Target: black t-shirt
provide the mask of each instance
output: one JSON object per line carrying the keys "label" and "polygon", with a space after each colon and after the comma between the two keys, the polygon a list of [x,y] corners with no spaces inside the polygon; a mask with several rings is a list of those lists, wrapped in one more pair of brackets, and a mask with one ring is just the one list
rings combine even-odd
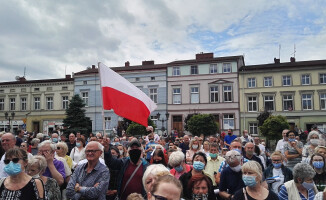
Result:
{"label": "black t-shirt", "polygon": [[[236,192],[235,193],[233,199],[234,200],[245,200],[244,191],[243,193],[243,188],[241,189]],[[277,195],[274,192],[270,191],[269,192],[269,193],[266,199],[264,200],[277,200],[279,199]],[[256,200],[256,199],[251,197],[246,190],[247,199],[250,200]]]}

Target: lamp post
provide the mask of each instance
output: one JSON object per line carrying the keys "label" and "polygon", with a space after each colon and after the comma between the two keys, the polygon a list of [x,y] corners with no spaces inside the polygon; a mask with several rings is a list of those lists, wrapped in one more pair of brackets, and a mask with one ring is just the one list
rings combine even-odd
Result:
{"label": "lamp post", "polygon": [[168,111],[165,115],[165,120],[164,118],[160,119],[161,114],[159,113],[157,113],[156,117],[157,115],[157,120],[162,122],[162,126],[161,129],[162,133],[165,131],[164,122],[167,122],[169,118],[169,114]]}
{"label": "lamp post", "polygon": [[15,116],[15,114],[16,113],[12,112],[10,117],[8,113],[8,112],[5,112],[5,120],[6,118],[9,122],[10,133],[11,132],[12,132],[11,128],[12,130],[11,124],[11,120],[13,120]]}

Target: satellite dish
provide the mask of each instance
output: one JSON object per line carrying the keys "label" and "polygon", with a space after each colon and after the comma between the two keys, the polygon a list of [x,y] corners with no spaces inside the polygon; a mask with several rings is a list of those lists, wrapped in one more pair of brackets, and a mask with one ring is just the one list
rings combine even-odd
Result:
{"label": "satellite dish", "polygon": [[16,80],[18,81],[20,78],[19,76],[16,76],[15,79]]}

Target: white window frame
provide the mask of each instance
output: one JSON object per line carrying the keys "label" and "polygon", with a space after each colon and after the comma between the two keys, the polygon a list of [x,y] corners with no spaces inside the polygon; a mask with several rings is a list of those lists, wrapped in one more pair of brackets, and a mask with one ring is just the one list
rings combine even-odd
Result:
{"label": "white window frame", "polygon": [[[301,84],[304,85],[310,85],[311,83],[310,75],[308,74],[305,74],[301,75]],[[308,84],[307,82],[308,80]]]}
{"label": "white window frame", "polygon": [[[302,102],[302,110],[313,110],[313,94],[307,93],[305,94],[301,94],[301,100],[302,98],[301,104]],[[304,106],[305,102],[307,106],[307,107]],[[309,101],[310,103],[310,109],[309,106]],[[307,96],[310,95],[310,98]]]}
{"label": "white window frame", "polygon": [[248,78],[248,88],[255,88],[256,86],[256,78]]}
{"label": "white window frame", "polygon": [[214,74],[218,73],[218,68],[217,64],[210,64],[210,74]]}
{"label": "white window frame", "polygon": [[50,97],[46,97],[46,109],[49,110],[53,110],[53,98],[51,95]]}
{"label": "white window frame", "polygon": [[10,102],[9,107],[10,111],[14,111],[16,108],[16,99],[14,98],[10,98],[9,100]]}
{"label": "white window frame", "polygon": [[[285,75],[283,76],[282,77],[282,86],[291,86],[292,84],[292,79],[290,75]],[[288,82],[289,80],[289,84]]]}
{"label": "white window frame", "polygon": [[[273,85],[273,78],[271,77],[264,77],[264,87],[272,87]],[[266,84],[267,83],[269,84]]]}
{"label": "white window frame", "polygon": [[40,110],[40,101],[41,103],[40,99],[42,98],[38,97],[34,97],[34,110]]}
{"label": "white window frame", "polygon": [[247,103],[248,107],[248,112],[257,112],[258,107],[257,96],[248,96],[247,99],[248,105]]}
{"label": "white window frame", "polygon": [[200,102],[200,101],[199,97],[200,99],[199,90],[199,86],[191,86],[190,89],[190,102],[191,104],[195,104]]}
{"label": "white window frame", "polygon": [[172,103],[175,104],[181,104],[182,101],[181,96],[181,87],[176,87],[172,88]]}
{"label": "white window frame", "polygon": [[[286,94],[282,95],[282,110],[285,111],[290,111],[294,110],[294,95],[292,94]],[[292,101],[292,110],[287,109],[290,107],[289,106],[286,110],[285,108],[285,101],[287,102]],[[285,100],[285,97],[288,97],[291,96],[291,98],[286,98]]]}
{"label": "white window frame", "polygon": [[322,110],[326,110],[326,93],[321,93],[320,96],[320,109]]}
{"label": "white window frame", "polygon": [[210,102],[213,103],[218,103],[219,101],[219,87],[217,86],[211,86],[210,89]]}
{"label": "white window frame", "polygon": [[4,98],[0,98],[0,110],[3,111],[5,106],[5,99]]}
{"label": "white window frame", "polygon": [[[234,114],[224,114],[223,117],[223,129],[225,130],[229,129],[233,129],[231,130],[235,129],[235,123]],[[233,124],[233,126],[230,125],[231,121]]]}
{"label": "white window frame", "polygon": [[82,99],[85,105],[85,107],[88,107],[89,105],[89,92],[83,91],[85,92],[81,92]]}
{"label": "white window frame", "polygon": [[172,70],[172,76],[180,76],[181,75],[180,71],[180,67],[173,67]]}
{"label": "white window frame", "polygon": [[197,75],[199,73],[198,70],[198,66],[196,65],[194,65],[190,67],[190,74],[193,75]]}
{"label": "white window frame", "polygon": [[69,104],[69,97],[67,96],[62,96],[62,109],[64,109],[64,110],[68,108]]}
{"label": "white window frame", "polygon": [[26,111],[27,107],[27,98],[25,97],[21,97],[21,109],[22,111]]}
{"label": "white window frame", "polygon": [[[232,85],[223,85],[223,102],[232,102],[233,98],[233,93],[232,95],[233,91]],[[231,100],[227,99],[229,100],[226,100],[225,95],[227,94],[231,93],[230,94]],[[232,89],[230,90],[226,90],[226,87],[230,87]],[[226,95],[228,96],[230,95]]]}
{"label": "white window frame", "polygon": [[259,134],[258,129],[258,123],[254,122],[249,122],[248,125],[249,129],[249,133],[252,134]]}
{"label": "white window frame", "polygon": [[232,64],[230,63],[223,63],[223,65],[222,69],[223,67],[222,72],[225,73],[232,73]]}
{"label": "white window frame", "polygon": [[158,101],[158,88],[149,88],[149,95],[151,99],[154,103],[157,103]]}
{"label": "white window frame", "polygon": [[[266,103],[268,102],[272,102],[273,109],[270,110],[269,108],[267,111],[275,111],[275,99],[273,95],[265,95],[263,101],[264,99],[264,109],[266,109]],[[265,99],[269,97],[272,97],[272,99]]]}
{"label": "white window frame", "polygon": [[326,84],[326,73],[321,73],[323,74],[319,74],[319,78],[320,84]]}

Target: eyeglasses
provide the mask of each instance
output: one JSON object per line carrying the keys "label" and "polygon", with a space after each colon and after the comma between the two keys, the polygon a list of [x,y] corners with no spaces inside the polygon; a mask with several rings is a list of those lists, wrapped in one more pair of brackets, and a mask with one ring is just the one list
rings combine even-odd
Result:
{"label": "eyeglasses", "polygon": [[62,147],[57,147],[57,150],[60,150],[61,148]]}
{"label": "eyeglasses", "polygon": [[9,160],[11,159],[5,159],[4,162],[6,165],[10,163],[11,160],[13,163],[18,163],[20,159],[21,158],[12,158],[14,159]]}
{"label": "eyeglasses", "polygon": [[159,196],[160,195],[151,194],[154,196],[155,200],[169,200],[165,197]]}
{"label": "eyeglasses", "polygon": [[96,153],[97,151],[101,151],[99,150],[86,150],[85,153],[87,154],[91,153],[92,154]]}
{"label": "eyeglasses", "polygon": [[278,162],[276,163],[283,161],[281,160],[272,160],[272,162]]}

